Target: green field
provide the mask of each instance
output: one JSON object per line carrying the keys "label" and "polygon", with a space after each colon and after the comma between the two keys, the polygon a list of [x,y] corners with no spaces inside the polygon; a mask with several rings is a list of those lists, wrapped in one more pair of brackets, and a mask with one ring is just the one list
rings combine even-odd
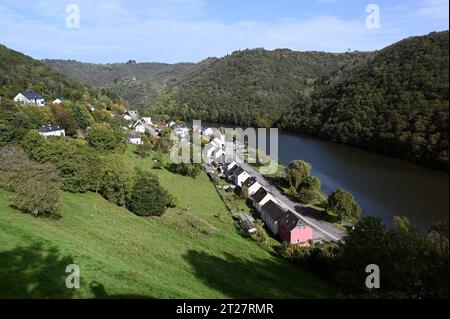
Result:
{"label": "green field", "polygon": [[[64,193],[60,219],[36,218],[18,211],[10,207],[7,192],[0,189],[0,298],[117,298],[121,297],[152,298],[320,298],[335,297],[338,293],[321,279],[290,264],[264,250],[254,242],[240,235],[231,216],[204,172],[195,179],[174,174],[166,170],[151,170],[160,177],[161,184],[176,197],[178,207],[170,209],[163,217],[137,217],[125,209],[110,203],[95,193],[78,194]],[[76,263],[81,269],[81,289],[69,289],[65,287],[66,265]],[[129,165],[149,169],[152,164],[151,160],[137,158],[129,149],[125,156]]]}

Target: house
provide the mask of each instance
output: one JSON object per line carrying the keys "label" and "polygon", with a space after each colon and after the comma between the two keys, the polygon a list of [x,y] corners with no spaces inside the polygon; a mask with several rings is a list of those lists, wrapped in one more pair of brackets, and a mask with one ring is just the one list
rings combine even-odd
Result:
{"label": "house", "polygon": [[60,104],[64,102],[64,99],[60,98],[57,98],[51,103],[56,104]]}
{"label": "house", "polygon": [[153,125],[151,118],[152,117],[142,117],[142,120],[145,125]]}
{"label": "house", "polygon": [[279,235],[282,240],[292,244],[309,245],[309,242],[313,240],[313,229],[302,221],[301,221],[299,217],[292,213],[293,212],[288,211],[284,217],[279,221]]}
{"label": "house", "polygon": [[127,142],[131,144],[135,144],[138,145],[143,143],[142,138],[140,134],[136,132],[130,132],[127,136]]}
{"label": "house", "polygon": [[127,113],[133,120],[138,120],[139,116],[139,114],[137,110],[128,110]]}
{"label": "house", "polygon": [[235,173],[238,169],[239,168],[241,167],[237,164],[233,166],[229,169],[224,172],[227,179],[230,180],[231,180]]}
{"label": "house", "polygon": [[182,140],[185,140],[189,138],[189,129],[187,128],[183,128],[178,126],[173,129],[173,131],[174,135],[178,137]]}
{"label": "house", "polygon": [[255,177],[251,176],[252,177],[249,177],[244,181],[242,186],[242,190],[246,189],[247,193],[247,196],[250,197],[258,190],[262,187],[260,183],[258,182],[257,181]]}
{"label": "house", "polygon": [[279,232],[279,226],[280,220],[284,218],[286,214],[286,211],[284,210],[272,200],[270,200],[261,207],[261,218],[265,223],[265,224],[274,235],[277,235]]}
{"label": "house", "polygon": [[130,115],[126,114],[123,116],[123,119],[127,121],[131,121],[132,119],[132,117]]}
{"label": "house", "polygon": [[241,167],[239,165],[238,167],[231,178],[236,186],[242,187],[243,182],[248,178],[251,176]]}
{"label": "house", "polygon": [[53,126],[50,124],[46,126],[44,126],[39,130],[39,134],[42,136],[46,137],[51,136],[59,136],[64,137],[65,135],[65,130],[62,128],[58,126]]}
{"label": "house", "polygon": [[238,164],[234,161],[231,162],[226,164],[222,167],[222,168],[224,172],[226,172],[230,170],[232,168]]}
{"label": "house", "polygon": [[263,187],[260,187],[251,197],[253,205],[256,210],[261,213],[261,210],[262,206],[270,200],[275,200],[273,196]]}
{"label": "house", "polygon": [[239,224],[241,228],[249,233],[253,233],[257,231],[257,230],[254,225],[254,218],[249,215],[245,213],[240,213],[239,216]]}
{"label": "house", "polygon": [[14,97],[14,101],[26,104],[33,104],[41,106],[45,106],[45,100],[40,94],[32,92],[21,92]]}
{"label": "house", "polygon": [[144,125],[146,133],[150,134],[151,136],[156,137],[158,136],[158,132],[154,129],[151,127],[147,125]]}
{"label": "house", "polygon": [[210,162],[214,161],[220,163],[224,162],[224,157],[225,153],[223,148],[224,144],[224,141],[222,137],[220,138],[216,137],[209,143],[205,146],[203,151],[205,156]]}
{"label": "house", "polygon": [[167,127],[173,128],[172,129],[176,127],[177,125],[174,121],[170,121],[167,125]]}
{"label": "house", "polygon": [[139,133],[145,133],[146,129],[144,125],[143,126],[142,121],[139,120],[135,122],[131,127],[133,130]]}

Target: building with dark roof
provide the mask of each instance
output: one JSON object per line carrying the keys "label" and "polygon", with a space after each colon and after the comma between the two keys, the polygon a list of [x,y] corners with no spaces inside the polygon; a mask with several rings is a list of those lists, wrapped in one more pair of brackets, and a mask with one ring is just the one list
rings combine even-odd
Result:
{"label": "building with dark roof", "polygon": [[17,102],[29,104],[35,104],[41,106],[45,105],[45,100],[40,94],[33,92],[21,92],[14,97],[14,101]]}
{"label": "building with dark roof", "polygon": [[273,201],[271,200],[270,200],[261,207],[261,218],[265,223],[265,224],[275,236],[279,233],[279,224],[280,220],[284,218],[286,214],[286,211]]}
{"label": "building with dark roof", "polygon": [[292,212],[288,211],[279,221],[279,235],[282,240],[292,244],[296,244],[307,245],[313,240],[313,229],[309,226],[304,223],[299,217]]}
{"label": "building with dark roof", "polygon": [[50,124],[46,126],[44,126],[39,130],[39,134],[45,137],[50,136],[65,136],[65,130],[59,126],[54,126]]}
{"label": "building with dark roof", "polygon": [[246,188],[248,197],[250,197],[259,190],[262,186],[258,183],[256,178],[252,176],[250,176],[244,181],[242,185],[242,189]]}

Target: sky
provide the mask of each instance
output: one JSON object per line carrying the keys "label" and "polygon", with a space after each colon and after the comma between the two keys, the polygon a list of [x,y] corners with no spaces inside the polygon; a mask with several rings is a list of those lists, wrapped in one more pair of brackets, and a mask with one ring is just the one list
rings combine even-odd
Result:
{"label": "sky", "polygon": [[449,30],[449,4],[448,0],[291,0],[88,0],[24,0],[18,1],[0,0],[0,44],[36,58],[68,59],[96,63],[125,62],[132,59],[141,62],[196,62],[212,56],[221,57],[246,48],[287,48],[300,51],[319,51],[336,52],[377,50],[409,36],[426,34],[433,31]]}

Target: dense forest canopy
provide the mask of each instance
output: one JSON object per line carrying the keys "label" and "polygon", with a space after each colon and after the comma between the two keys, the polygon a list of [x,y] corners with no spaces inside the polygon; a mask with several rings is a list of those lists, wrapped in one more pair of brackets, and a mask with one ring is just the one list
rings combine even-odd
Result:
{"label": "dense forest canopy", "polygon": [[448,116],[449,112],[448,95],[448,79],[449,65],[448,32],[432,33],[427,36],[409,38],[388,47],[375,54],[363,68],[359,68],[338,80],[323,86],[309,97],[301,98],[297,104],[286,112],[277,124],[283,128],[317,135],[329,140],[353,145],[419,162],[442,169],[448,169]]}
{"label": "dense forest canopy", "polygon": [[193,118],[244,125],[275,126],[286,129],[318,136],[332,141],[349,144],[417,162],[448,171],[448,31],[432,33],[426,36],[408,38],[374,53],[357,53],[333,54],[314,52],[299,53],[286,50],[265,51],[261,49],[240,51],[215,62],[163,96],[151,106],[154,111],[189,119]]}
{"label": "dense forest canopy", "polygon": [[95,99],[117,101],[119,100],[119,96],[107,90],[101,90],[81,83],[76,80],[72,79],[39,61],[35,60],[30,57],[1,45],[0,46],[0,97],[12,98],[20,92],[27,91],[32,91],[40,94],[48,100],[58,98],[62,98],[74,100],[91,100]]}
{"label": "dense forest canopy", "polygon": [[187,118],[198,118],[220,122],[230,122],[235,124],[269,126],[278,120],[288,106],[295,102],[302,96],[309,95],[318,83],[324,81],[342,68],[357,64],[370,55],[370,53],[358,52],[338,54],[319,52],[298,52],[285,49],[270,51],[261,49],[237,51],[212,63],[207,67],[197,72],[173,91],[171,96],[177,103],[165,103],[167,97],[163,97],[153,105],[155,110]]}
{"label": "dense forest canopy", "polygon": [[175,64],[155,63],[137,63],[133,59],[125,63],[97,64],[86,63],[70,60],[47,60],[42,60],[42,62],[71,77],[90,85],[111,90],[118,94],[126,101],[141,111],[160,96],[182,81],[193,72],[201,68],[211,60],[208,59],[197,64],[191,63],[179,63]]}

